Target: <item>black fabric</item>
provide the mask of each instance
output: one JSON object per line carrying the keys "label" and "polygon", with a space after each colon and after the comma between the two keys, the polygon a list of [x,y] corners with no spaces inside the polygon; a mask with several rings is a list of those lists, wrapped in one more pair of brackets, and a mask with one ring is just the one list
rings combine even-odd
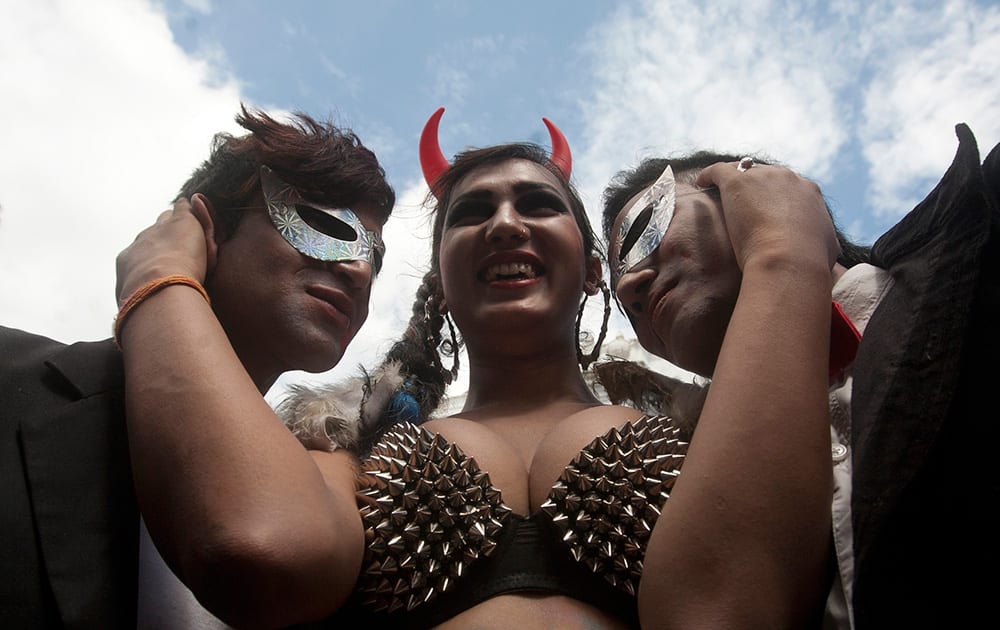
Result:
{"label": "black fabric", "polygon": [[1000,493],[994,453],[1000,434],[992,391],[998,382],[1000,351],[1000,153],[996,148],[981,168],[974,136],[964,124],[956,128],[960,144],[955,160],[934,191],[872,247],[873,263],[890,271],[895,283],[869,321],[853,370],[852,416],[853,476],[852,508],[855,550],[854,608],[857,628],[918,627],[966,627],[992,616],[992,598],[1000,585],[996,570],[1000,524],[995,507]]}
{"label": "black fabric", "polygon": [[455,588],[431,601],[410,611],[402,611],[391,614],[376,614],[353,601],[330,619],[316,626],[333,628],[362,626],[411,629],[432,628],[493,597],[507,593],[534,592],[565,596],[580,600],[619,618],[633,627],[638,628],[637,600],[573,560],[554,528],[539,512],[528,518],[512,514],[505,526],[504,532],[494,553],[473,563],[465,575],[455,581]]}
{"label": "black fabric", "polygon": [[123,412],[123,370],[119,353],[110,341],[80,343],[68,346],[46,338],[0,326],[0,494],[5,508],[0,512],[0,618],[7,628],[135,628],[136,620],[138,549],[138,512],[134,495]]}
{"label": "black fabric", "polygon": [[468,592],[468,598],[456,593],[455,599],[461,601],[471,599],[478,603],[504,593],[524,591],[537,591],[568,596],[588,603],[637,625],[638,617],[635,599],[609,583],[579,563],[573,560],[566,545],[561,542],[559,534],[546,518],[537,513],[528,518],[515,515],[508,534],[509,546],[483,562],[478,580],[470,580],[470,588],[459,588]]}

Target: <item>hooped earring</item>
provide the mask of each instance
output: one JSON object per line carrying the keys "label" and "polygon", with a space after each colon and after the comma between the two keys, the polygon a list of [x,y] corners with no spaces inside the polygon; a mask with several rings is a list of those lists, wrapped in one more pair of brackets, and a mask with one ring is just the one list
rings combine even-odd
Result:
{"label": "hooped earring", "polygon": [[[448,312],[441,313],[439,305],[441,298],[437,293],[433,293],[424,304],[424,327],[427,332],[425,342],[431,353],[434,365],[439,371],[445,384],[449,384],[457,378],[459,367],[459,346],[454,325]],[[448,326],[450,335],[450,341],[442,341],[439,330],[439,325],[435,325],[435,317],[442,318]],[[446,353],[450,352],[452,356],[452,366],[450,370],[445,369],[441,360],[439,347],[443,348]]]}
{"label": "hooped earring", "polygon": [[588,369],[591,364],[599,358],[601,347],[606,336],[611,309],[610,291],[605,281],[602,278],[597,285],[604,297],[604,308],[603,319],[600,333],[596,342],[590,353],[585,355],[583,351],[580,336],[580,327],[587,300],[590,296],[585,293],[579,309],[576,321],[575,331],[577,340],[577,358],[582,370]]}
{"label": "hooped earring", "polygon": [[452,356],[452,366],[445,380],[447,383],[451,383],[457,378],[459,370],[459,345],[457,339],[454,323],[449,312],[444,312],[443,317],[449,329],[450,339],[450,346],[447,345],[449,342],[445,341],[442,345],[445,349],[446,353],[450,352]]}

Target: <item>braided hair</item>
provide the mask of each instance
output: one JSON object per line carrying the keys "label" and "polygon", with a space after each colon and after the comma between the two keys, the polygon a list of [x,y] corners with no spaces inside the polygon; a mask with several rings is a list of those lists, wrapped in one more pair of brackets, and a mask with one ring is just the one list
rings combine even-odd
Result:
{"label": "braided hair", "polygon": [[[428,194],[427,204],[434,208],[431,266],[417,291],[406,331],[385,355],[382,366],[399,363],[402,385],[380,413],[370,409],[365,413],[378,413],[380,417],[378,424],[380,432],[400,421],[419,423],[427,420],[440,404],[447,387],[457,375],[459,342],[453,328],[447,337],[442,333],[445,323],[451,324],[441,312],[443,297],[440,280],[439,255],[445,216],[450,203],[452,191],[461,180],[474,170],[515,159],[527,160],[539,164],[551,171],[564,186],[570,202],[570,208],[582,235],[584,250],[589,255],[600,255],[596,237],[590,225],[582,200],[558,168],[550,163],[548,153],[540,146],[530,143],[512,143],[485,148],[468,150],[458,154],[449,169],[442,174],[435,183],[434,194]],[[443,364],[442,355],[451,357],[453,365],[447,369]]]}
{"label": "braided hair", "polygon": [[[383,420],[380,424],[394,424],[399,421],[422,422],[439,406],[447,387],[454,379],[458,364],[458,352],[457,341],[442,340],[442,329],[445,318],[440,310],[441,296],[439,276],[435,268],[426,273],[416,294],[408,326],[402,338],[395,342],[385,356],[383,363],[397,362],[403,379],[402,387],[390,401],[382,416]],[[441,357],[442,351],[454,357],[454,368],[448,370],[444,368]]]}

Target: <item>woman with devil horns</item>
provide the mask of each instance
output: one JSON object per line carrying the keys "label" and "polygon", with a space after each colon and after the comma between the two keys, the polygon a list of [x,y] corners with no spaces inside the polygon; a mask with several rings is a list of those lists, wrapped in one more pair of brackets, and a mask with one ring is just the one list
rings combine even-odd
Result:
{"label": "woman with devil horns", "polygon": [[[760,200],[769,190],[755,174],[755,204],[730,204],[725,222],[744,269],[743,287],[719,361],[723,376],[715,380],[691,443],[671,419],[599,402],[581,373],[600,350],[585,355],[577,343],[582,299],[606,291],[598,250],[582,204],[570,182],[572,159],[563,135],[549,122],[553,154],[527,143],[463,151],[449,164],[436,144],[442,109],[434,113],[421,136],[423,172],[436,202],[431,264],[417,295],[408,329],[368,380],[357,426],[336,433],[342,419],[318,394],[299,393],[280,410],[308,451],[283,440],[262,456],[271,475],[289,469],[286,493],[256,492],[251,457],[219,434],[219,413],[238,418],[241,433],[276,421],[274,413],[243,401],[240,386],[191,387],[180,419],[175,398],[160,388],[136,391],[129,409],[144,416],[134,429],[152,433],[179,421],[192,433],[171,475],[193,480],[198,492],[157,506],[189,515],[155,537],[175,570],[210,610],[234,625],[277,626],[316,621],[336,627],[358,622],[387,627],[799,627],[821,609],[829,538],[829,437],[826,395],[827,343],[830,298],[813,272],[830,269],[837,248],[832,226],[813,242],[785,253],[789,221]],[[440,357],[457,352],[456,328],[469,352],[469,391],[462,410],[449,418],[432,416],[458,365]],[[768,344],[781,344],[796,369],[782,371],[754,358]],[[184,356],[176,362],[211,361],[223,379],[240,369],[229,356]],[[830,223],[822,204],[811,204],[814,188],[799,193],[809,221]],[[184,316],[167,305],[132,317]],[[178,366],[171,392],[184,391],[185,370]],[[214,426],[212,444],[199,440],[199,427]],[[142,341],[133,342],[127,352],[142,362]],[[795,295],[777,313],[772,301]],[[754,453],[766,441],[767,459]]]}

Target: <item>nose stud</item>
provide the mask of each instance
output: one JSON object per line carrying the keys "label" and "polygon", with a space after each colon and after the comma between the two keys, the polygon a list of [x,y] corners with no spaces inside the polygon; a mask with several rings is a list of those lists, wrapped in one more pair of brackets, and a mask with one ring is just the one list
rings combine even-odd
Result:
{"label": "nose stud", "polygon": [[522,242],[527,241],[530,235],[528,227],[520,223],[515,225],[512,223],[506,226],[497,226],[491,229],[487,234],[489,241],[498,242],[508,239],[515,241]]}

